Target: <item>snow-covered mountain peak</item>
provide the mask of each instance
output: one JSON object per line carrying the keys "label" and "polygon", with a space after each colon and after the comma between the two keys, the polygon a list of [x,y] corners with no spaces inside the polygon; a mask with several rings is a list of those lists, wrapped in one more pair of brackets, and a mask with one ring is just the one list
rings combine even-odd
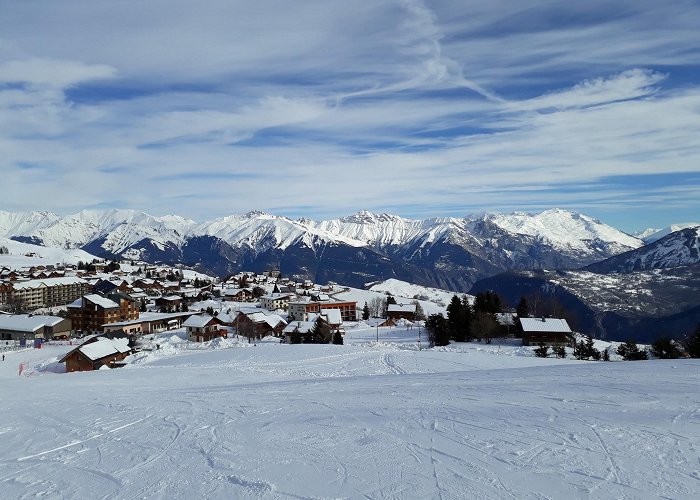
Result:
{"label": "snow-covered mountain peak", "polygon": [[279,217],[275,216],[261,210],[251,210],[244,214],[243,217],[249,219],[274,219]]}
{"label": "snow-covered mountain peak", "polygon": [[378,214],[365,210],[361,210],[351,215],[337,219],[343,223],[364,224],[373,224],[387,222],[393,222],[410,221],[410,219],[406,219],[397,215],[385,213]]}
{"label": "snow-covered mountain peak", "polygon": [[612,253],[616,253],[625,249],[641,247],[643,243],[638,239],[603,223],[596,219],[585,215],[561,209],[551,209],[535,214],[517,212],[509,214],[497,214],[485,216],[495,224],[510,233],[530,236],[548,241],[556,248],[586,251],[594,241],[606,245],[612,245]]}
{"label": "snow-covered mountain peak", "polygon": [[640,232],[635,235],[646,243],[652,243],[674,232],[689,228],[700,226],[700,222],[688,222],[686,223],[677,223],[661,229],[655,228],[650,228]]}
{"label": "snow-covered mountain peak", "polygon": [[669,234],[660,239],[638,249],[620,254],[598,263],[588,266],[589,270],[602,273],[617,272],[625,273],[635,271],[670,268],[700,264],[700,226],[685,228]]}

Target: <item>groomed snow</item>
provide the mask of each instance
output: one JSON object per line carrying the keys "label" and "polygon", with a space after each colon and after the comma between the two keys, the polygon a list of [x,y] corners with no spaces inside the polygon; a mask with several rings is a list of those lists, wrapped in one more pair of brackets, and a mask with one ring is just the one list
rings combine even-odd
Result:
{"label": "groomed snow", "polygon": [[[283,345],[272,339],[254,345],[223,338],[204,345],[184,342],[182,332],[162,334],[145,344],[162,348],[137,354],[127,368],[87,373],[55,374],[51,362],[72,347],[49,345],[40,350],[9,353],[0,367],[0,397],[4,409],[0,430],[0,488],[3,498],[412,498],[697,498],[700,482],[699,360],[597,363],[535,358],[529,348],[504,345],[465,344],[418,351],[418,329],[377,329],[362,327],[347,330],[346,345]],[[17,366],[24,359],[30,376],[17,376]]]}

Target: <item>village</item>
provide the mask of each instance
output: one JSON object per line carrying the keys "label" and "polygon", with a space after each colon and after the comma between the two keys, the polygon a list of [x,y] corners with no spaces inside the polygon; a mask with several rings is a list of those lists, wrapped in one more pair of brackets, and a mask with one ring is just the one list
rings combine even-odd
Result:
{"label": "village", "polygon": [[[169,331],[181,331],[189,342],[204,343],[219,338],[233,337],[253,342],[275,337],[280,343],[325,342],[341,343],[347,326],[356,326],[359,320],[376,329],[396,326],[424,328],[426,316],[420,301],[404,297],[395,298],[387,292],[386,298],[358,301],[359,296],[348,288],[332,283],[321,285],[312,282],[284,277],[276,269],[261,273],[241,272],[221,280],[185,268],[151,264],[140,261],[96,261],[74,265],[39,265],[18,269],[0,268],[0,349],[5,351],[30,347],[41,348],[45,342],[60,341],[75,345],[60,361],[68,372],[121,367],[125,358],[141,348],[140,339]],[[522,345],[537,345],[543,343],[570,347],[575,344],[574,335],[565,320],[557,318],[518,318],[516,312],[499,312],[494,315],[497,321],[497,331],[489,333],[487,337],[522,338]],[[320,328],[324,333],[312,340],[312,333]]]}

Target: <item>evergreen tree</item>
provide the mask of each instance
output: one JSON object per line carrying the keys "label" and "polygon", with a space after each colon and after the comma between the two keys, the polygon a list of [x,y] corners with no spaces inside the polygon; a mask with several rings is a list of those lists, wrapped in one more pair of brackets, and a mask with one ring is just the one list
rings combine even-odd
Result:
{"label": "evergreen tree", "polygon": [[492,314],[502,312],[502,303],[500,297],[495,292],[489,291],[476,294],[474,305],[474,311],[475,313],[480,311]]}
{"label": "evergreen tree", "polygon": [[544,343],[540,343],[539,347],[535,349],[533,351],[537,357],[540,357],[544,358],[548,357],[548,354],[549,346],[545,345]]}
{"label": "evergreen tree", "polygon": [[452,298],[450,303],[447,308],[447,324],[450,336],[451,339],[457,342],[465,342],[468,336],[468,332],[466,328],[466,319],[463,305],[456,294]]}
{"label": "evergreen tree", "polygon": [[552,346],[553,353],[555,354],[557,358],[565,358],[566,356],[566,351],[564,345],[555,345],[557,346]]}
{"label": "evergreen tree", "polygon": [[383,306],[383,317],[387,317],[388,306],[391,305],[396,304],[396,300],[393,296],[389,295],[388,295],[385,300]]}
{"label": "evergreen tree", "polygon": [[688,336],[685,342],[685,346],[687,350],[688,354],[691,358],[700,358],[700,326],[699,324],[694,332]]}
{"label": "evergreen tree", "polygon": [[530,313],[530,308],[526,298],[522,296],[517,306],[516,311],[518,318],[525,318],[529,317]]}
{"label": "evergreen tree", "polygon": [[305,343],[329,343],[332,338],[332,333],[330,328],[328,324],[319,316],[316,320],[313,326],[309,331],[307,335],[304,340]]}
{"label": "evergreen tree", "polygon": [[602,356],[602,360],[605,361],[610,361],[609,348],[607,348],[603,351]]}
{"label": "evergreen tree", "polygon": [[651,344],[651,352],[654,357],[661,359],[676,359],[680,357],[680,351],[672,339],[667,335],[663,335]]}
{"label": "evergreen tree", "polygon": [[638,346],[634,341],[630,339],[624,343],[619,345],[617,350],[617,354],[621,356],[624,360],[628,361],[635,360],[644,360],[649,359],[646,350],[640,350]]}
{"label": "evergreen tree", "polygon": [[297,329],[295,329],[290,335],[290,344],[301,344],[302,342],[302,336],[301,332]]}
{"label": "evergreen tree", "polygon": [[365,302],[362,312],[362,318],[363,320],[367,320],[370,319],[370,311],[367,302]]}
{"label": "evergreen tree", "polygon": [[447,321],[442,314],[431,314],[426,321],[425,328],[428,333],[428,336],[430,347],[437,346],[445,346],[449,344],[450,335]]}
{"label": "evergreen tree", "polygon": [[594,340],[592,336],[588,335],[587,338],[585,348],[586,359],[600,360],[600,352],[594,346]]}
{"label": "evergreen tree", "polygon": [[341,332],[338,330],[336,330],[333,335],[333,338],[332,343],[338,345],[343,345],[344,341]]}

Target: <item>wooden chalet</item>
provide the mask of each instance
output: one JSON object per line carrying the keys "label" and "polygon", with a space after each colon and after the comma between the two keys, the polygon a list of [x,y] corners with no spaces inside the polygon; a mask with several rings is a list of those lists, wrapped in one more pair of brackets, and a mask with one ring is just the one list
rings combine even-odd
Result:
{"label": "wooden chalet", "polygon": [[522,341],[524,346],[538,345],[542,344],[556,346],[562,345],[568,347],[573,347],[575,341],[573,333],[565,319],[553,318],[519,318],[519,322],[522,333]]}
{"label": "wooden chalet", "polygon": [[192,315],[181,325],[186,328],[189,341],[202,342],[206,342],[218,337],[227,338],[228,332],[223,326],[223,322],[217,318],[207,315]]}
{"label": "wooden chalet", "polygon": [[410,321],[414,321],[416,316],[416,312],[417,308],[415,304],[389,304],[387,307],[387,318],[396,320],[401,319],[405,319]]}
{"label": "wooden chalet", "polygon": [[107,338],[99,336],[91,338],[65,355],[59,362],[66,363],[66,371],[69,372],[98,370],[104,366],[110,367],[127,357],[132,352],[128,338]]}

